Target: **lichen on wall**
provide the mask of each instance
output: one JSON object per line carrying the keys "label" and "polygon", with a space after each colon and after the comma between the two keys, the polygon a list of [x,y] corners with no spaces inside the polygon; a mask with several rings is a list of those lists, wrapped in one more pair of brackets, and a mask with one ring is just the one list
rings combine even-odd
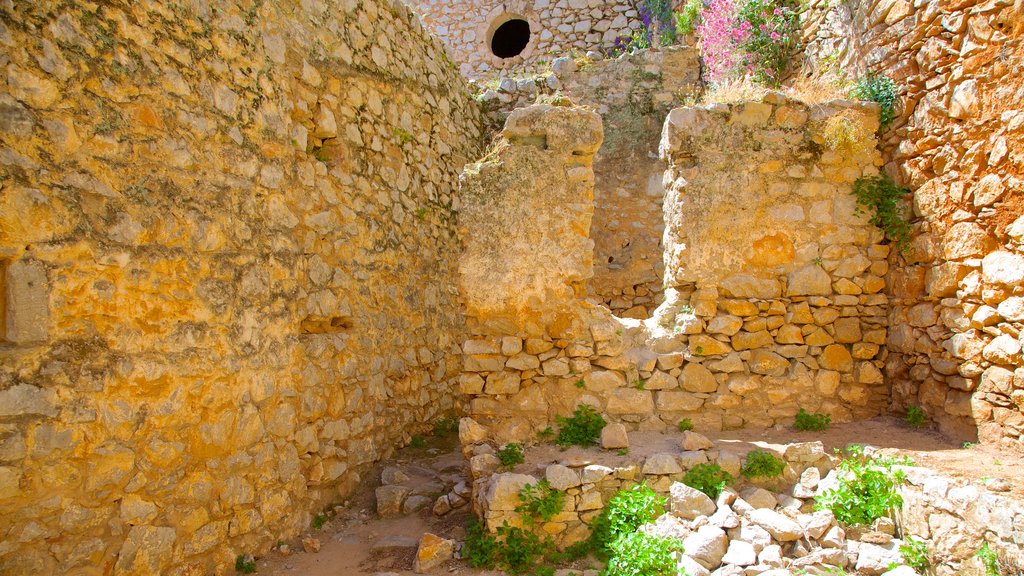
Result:
{"label": "lichen on wall", "polygon": [[460,369],[464,328],[455,290],[457,179],[464,162],[479,155],[481,116],[458,74],[409,10],[395,1],[73,3],[53,0],[0,6],[4,83],[0,91],[0,269],[4,274],[6,324],[0,345],[0,572],[7,574],[202,574],[227,572],[239,553],[260,552],[306,528],[313,514],[351,492],[371,465],[458,402],[450,393]]}

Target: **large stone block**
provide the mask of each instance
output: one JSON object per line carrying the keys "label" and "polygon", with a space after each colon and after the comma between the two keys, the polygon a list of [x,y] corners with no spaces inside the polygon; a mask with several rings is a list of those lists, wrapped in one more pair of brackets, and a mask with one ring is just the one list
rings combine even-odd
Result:
{"label": "large stone block", "polygon": [[1,283],[5,288],[5,317],[6,325],[2,340],[18,344],[25,344],[43,342],[47,339],[49,328],[49,286],[46,269],[41,262],[27,260],[18,260],[6,267],[6,282]]}

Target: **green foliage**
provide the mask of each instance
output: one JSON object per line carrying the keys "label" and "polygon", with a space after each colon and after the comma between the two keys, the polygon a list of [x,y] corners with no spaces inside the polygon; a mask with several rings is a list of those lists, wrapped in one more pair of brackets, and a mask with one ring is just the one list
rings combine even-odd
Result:
{"label": "green foliage", "polygon": [[915,569],[919,574],[923,574],[927,572],[931,565],[928,554],[927,545],[925,542],[908,537],[900,547],[900,552],[906,565]]}
{"label": "green foliage", "polygon": [[244,574],[253,574],[257,572],[257,566],[254,558],[248,554],[243,554],[236,557],[235,568],[236,571]]}
{"label": "green foliage", "polygon": [[458,421],[453,417],[442,417],[434,423],[434,436],[439,437],[447,437],[457,432],[458,428]]}
{"label": "green foliage", "polygon": [[408,446],[415,449],[420,449],[426,447],[426,440],[423,436],[419,435],[413,435],[411,440]]}
{"label": "green foliage", "polygon": [[409,132],[399,127],[395,127],[393,130],[394,135],[397,137],[402,145],[409,143],[413,140],[413,135]]}
{"label": "green foliage", "polygon": [[902,505],[902,498],[898,492],[898,488],[907,478],[902,471],[893,469],[893,465],[907,462],[881,456],[867,457],[861,446],[851,446],[848,450],[848,457],[839,464],[838,486],[827,490],[817,498],[815,505],[816,509],[829,509],[840,522],[850,525],[867,525],[882,517],[889,516]]}
{"label": "green foliage", "polygon": [[887,176],[871,176],[859,178],[854,184],[853,191],[857,205],[857,214],[863,214],[870,210],[872,214],[869,222],[883,231],[901,252],[906,252],[911,234],[911,227],[907,219],[906,211],[899,201],[910,191],[899,187]]}
{"label": "green foliage", "polygon": [[754,65],[754,80],[771,87],[779,87],[799,43],[800,33],[799,13],[796,2],[791,0],[745,0],[739,4],[738,19],[744,28],[749,23],[747,39],[740,44]]}
{"label": "green foliage", "polygon": [[552,427],[549,426],[544,429],[538,432],[538,438],[544,441],[548,441],[555,438],[556,434]]}
{"label": "green foliage", "polygon": [[610,544],[612,555],[602,576],[678,576],[680,572],[676,565],[675,553],[683,550],[682,543],[677,539],[669,537],[655,536],[642,532],[635,532],[624,535]]}
{"label": "green foliage", "polygon": [[627,490],[621,490],[612,497],[605,508],[592,524],[591,545],[597,553],[606,556],[614,554],[612,544],[621,537],[635,532],[642,525],[652,521],[664,513],[665,498],[659,496],[645,484],[641,483]]}
{"label": "green foliage", "polygon": [[503,467],[508,468],[514,467],[516,465],[524,462],[524,454],[521,444],[517,443],[508,443],[496,452],[496,456]]}
{"label": "green foliage", "polygon": [[473,568],[493,568],[497,563],[499,544],[497,540],[487,532],[485,526],[474,517],[472,517],[467,527],[465,542],[462,551],[462,555]]}
{"label": "green foliage", "polygon": [[563,509],[565,501],[565,493],[552,488],[547,480],[541,480],[536,484],[529,484],[523,487],[519,493],[519,497],[521,504],[517,506],[515,510],[523,515],[525,520],[531,525],[538,520],[549,521]]}
{"label": "green foliage", "polygon": [[683,483],[704,493],[713,500],[717,499],[724,487],[733,481],[733,476],[716,464],[704,463],[696,466],[687,472],[683,479]]}
{"label": "green foliage", "polygon": [[699,20],[701,11],[703,8],[703,0],[686,0],[681,9],[674,14],[675,31],[677,36],[689,35],[693,33]]}
{"label": "green foliage", "polygon": [[582,390],[585,386],[585,379],[581,378],[574,383],[574,386]]}
{"label": "green foliage", "polygon": [[921,407],[914,405],[908,406],[905,418],[905,422],[910,426],[914,428],[923,428],[927,423],[928,419],[926,414]]}
{"label": "green foliage", "polygon": [[817,413],[813,414],[806,412],[802,407],[796,416],[794,426],[797,430],[806,431],[820,431],[825,430],[831,425],[831,419],[829,415]]}
{"label": "green foliage", "polygon": [[572,417],[556,417],[560,429],[556,443],[564,448],[572,445],[589,446],[597,444],[601,431],[607,423],[592,407],[586,405],[577,406]]}
{"label": "green foliage", "polygon": [[646,382],[645,379],[640,378],[642,379],[637,379],[634,383],[634,387],[638,390],[644,390]]}
{"label": "green foliage", "polygon": [[760,477],[773,478],[781,475],[785,467],[785,463],[780,459],[768,452],[758,449],[756,449],[747,454],[746,460],[741,470],[741,474],[746,477],[751,479]]}
{"label": "green foliage", "polygon": [[321,513],[317,513],[314,517],[312,523],[313,529],[318,530],[324,526],[328,520],[328,515]]}
{"label": "green foliage", "polygon": [[1001,573],[1001,567],[999,559],[995,551],[991,549],[989,543],[985,542],[975,554],[982,562],[985,568],[986,576],[999,576]]}
{"label": "green foliage", "polygon": [[851,93],[852,97],[862,100],[876,102],[880,107],[879,117],[881,130],[885,128],[892,122],[895,117],[899,98],[897,86],[893,80],[883,75],[869,74],[857,81]]}
{"label": "green foliage", "polygon": [[685,418],[678,422],[677,426],[680,432],[692,431],[695,428],[690,418]]}

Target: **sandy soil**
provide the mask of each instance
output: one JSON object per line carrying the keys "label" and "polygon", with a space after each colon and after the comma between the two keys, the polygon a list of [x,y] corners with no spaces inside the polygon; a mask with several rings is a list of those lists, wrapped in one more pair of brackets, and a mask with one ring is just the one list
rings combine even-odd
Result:
{"label": "sandy soil", "polygon": [[[373,474],[372,480],[350,499],[346,506],[336,508],[337,515],[320,530],[312,533],[323,544],[319,554],[303,553],[299,538],[290,542],[292,554],[285,557],[276,552],[258,560],[258,574],[317,576],[372,576],[380,574],[412,575],[412,560],[419,537],[427,530],[448,538],[462,539],[468,515],[468,507],[438,519],[427,508],[414,516],[379,520],[374,511],[374,491],[379,474]],[[897,418],[881,417],[872,420],[834,425],[824,432],[800,432],[786,428],[777,429],[729,431],[708,435],[719,448],[742,454],[757,447],[778,449],[787,443],[820,440],[830,452],[854,443],[875,446],[889,453],[909,456],[918,465],[927,467],[949,476],[983,484],[990,479],[1006,480],[1015,495],[1024,498],[1024,456],[985,446],[964,447],[952,443],[933,431],[911,429]],[[631,449],[626,454],[590,449],[573,448],[563,451],[553,445],[539,445],[527,449],[527,462],[516,467],[516,472],[535,473],[552,463],[620,465],[641,461],[653,453],[679,451],[679,435],[675,433],[637,432],[630,434]],[[450,440],[434,442],[422,449],[404,449],[387,464],[404,468],[432,468],[453,472],[461,458],[454,443]],[[476,570],[461,562],[453,560],[433,573],[461,576],[498,576],[500,572]]]}

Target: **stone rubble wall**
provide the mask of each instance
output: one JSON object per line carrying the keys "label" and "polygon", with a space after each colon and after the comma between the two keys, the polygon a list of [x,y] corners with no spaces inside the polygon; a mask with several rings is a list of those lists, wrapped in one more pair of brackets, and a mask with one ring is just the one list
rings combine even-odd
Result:
{"label": "stone rubble wall", "polygon": [[[476,0],[453,3],[445,0],[412,0],[408,3],[421,14],[424,24],[442,39],[463,75],[473,79],[494,76],[496,72],[506,70],[512,72],[538,71],[558,57],[574,52],[581,54],[612,47],[618,37],[629,36],[642,25],[635,3],[629,0],[604,1],[600,0]],[[527,20],[531,34],[529,44],[519,56],[504,59],[493,55],[490,44],[491,36],[497,26],[512,17]]]}
{"label": "stone rubble wall", "polygon": [[591,233],[594,243],[593,277],[588,281],[588,295],[620,316],[644,319],[661,303],[663,275],[661,238],[664,226],[663,211],[664,189],[662,183],[665,166],[657,152],[661,127],[669,111],[701,93],[700,66],[697,51],[688,45],[634,52],[612,59],[560,58],[555,61],[551,72],[533,77],[501,80],[495,89],[486,89],[479,96],[488,117],[497,125],[502,125],[513,109],[530,105],[539,99],[567,96],[575,103],[591,107],[602,116],[606,138],[595,160],[595,204]]}
{"label": "stone rubble wall", "polygon": [[888,281],[891,306],[886,372],[892,382],[894,409],[921,405],[944,433],[952,437],[1020,447],[1024,438],[1024,359],[1021,354],[1024,315],[1024,158],[1014,144],[1024,139],[1024,39],[1024,7],[1008,0],[919,2],[905,0],[879,0],[861,3],[812,2],[806,34],[805,69],[833,67],[854,76],[867,70],[888,75],[902,88],[900,116],[884,134],[882,147],[888,170],[913,191],[914,239],[906,258],[892,257]]}
{"label": "stone rubble wall", "polygon": [[0,343],[0,572],[7,574],[220,574],[230,572],[237,554],[262,552],[307,528],[314,513],[352,492],[370,465],[453,408],[465,330],[455,290],[457,180],[463,164],[479,155],[483,119],[457,71],[445,63],[444,49],[400,2],[365,0],[265,4],[224,0],[209,2],[78,3],[49,0],[0,7],[4,79],[0,94],[0,272],[4,273],[6,324]]}

